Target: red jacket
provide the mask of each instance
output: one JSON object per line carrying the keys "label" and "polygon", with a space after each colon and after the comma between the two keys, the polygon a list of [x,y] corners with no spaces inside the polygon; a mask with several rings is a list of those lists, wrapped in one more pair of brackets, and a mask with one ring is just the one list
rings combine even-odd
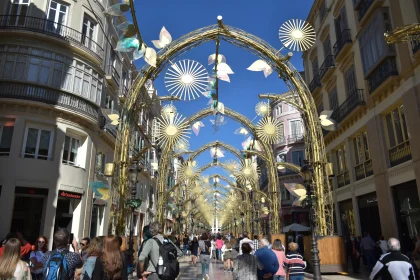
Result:
{"label": "red jacket", "polygon": [[[29,253],[32,249],[32,246],[29,242],[25,244],[26,245],[21,246],[21,257]],[[0,257],[2,257],[4,249],[4,246],[0,248]]]}

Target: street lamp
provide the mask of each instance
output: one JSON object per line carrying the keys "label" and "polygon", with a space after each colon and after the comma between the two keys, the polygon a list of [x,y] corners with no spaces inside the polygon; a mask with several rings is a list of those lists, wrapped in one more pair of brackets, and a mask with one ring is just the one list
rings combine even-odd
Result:
{"label": "street lamp", "polygon": [[235,237],[237,237],[237,219],[238,218],[234,217],[234,223],[235,233]]}
{"label": "street lamp", "polygon": [[244,214],[245,216],[244,212],[241,212],[240,217],[241,215],[242,222],[241,220],[242,230],[242,234],[244,231]]}
{"label": "street lamp", "polygon": [[313,178],[314,171],[311,165],[309,165],[308,161],[304,161],[305,164],[302,167],[300,171],[303,177],[306,189],[307,196],[306,199],[307,203],[306,205],[310,210],[310,223],[312,238],[311,246],[312,248],[312,260],[314,280],[321,280],[320,262],[319,255],[317,240],[314,229],[315,221],[314,217],[315,213],[313,207],[313,200],[314,198],[312,194],[312,187],[311,185]]}
{"label": "street lamp", "polygon": [[256,214],[255,218],[256,228],[256,235],[259,235],[259,211],[256,210],[255,212]]}
{"label": "street lamp", "polygon": [[136,198],[137,194],[137,184],[138,180],[137,177],[140,170],[138,166],[138,162],[134,161],[132,165],[129,169],[130,177],[129,175],[131,186],[131,199],[127,200],[126,204],[130,207],[131,211],[130,221],[129,246],[127,253],[129,257],[128,263],[131,265],[133,264],[134,244],[133,236],[134,234],[134,212],[141,204],[141,200]]}

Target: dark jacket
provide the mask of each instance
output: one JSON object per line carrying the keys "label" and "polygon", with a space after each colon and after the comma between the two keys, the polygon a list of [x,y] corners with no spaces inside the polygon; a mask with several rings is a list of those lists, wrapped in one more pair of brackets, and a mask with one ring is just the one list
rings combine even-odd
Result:
{"label": "dark jacket", "polygon": [[404,255],[399,252],[392,252],[385,254],[383,254],[374,267],[370,276],[370,279],[378,279],[380,276],[382,280],[400,280],[404,279],[413,280],[415,279],[414,270],[407,256]]}
{"label": "dark jacket", "polygon": [[[92,280],[111,280],[109,279],[108,279],[105,271],[104,270],[104,266],[103,262],[101,258],[97,258],[94,269],[92,275]],[[119,280],[128,280],[128,274],[127,269],[128,271],[126,260],[125,262],[125,258],[122,253],[121,255],[122,255],[123,264],[122,269]]]}
{"label": "dark jacket", "polygon": [[[262,270],[258,270],[258,279],[264,279],[262,275],[269,274],[275,275],[279,268],[279,265],[278,260],[274,252],[266,247],[262,247],[256,251],[254,255],[255,255],[262,264],[263,265],[263,269]],[[272,280],[272,277],[268,278]]]}

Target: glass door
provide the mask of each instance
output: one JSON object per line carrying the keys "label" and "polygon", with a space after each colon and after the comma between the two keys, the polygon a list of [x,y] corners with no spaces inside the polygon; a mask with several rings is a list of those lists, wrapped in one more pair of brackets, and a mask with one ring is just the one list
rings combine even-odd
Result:
{"label": "glass door", "polygon": [[92,19],[85,15],[84,18],[83,22],[82,35],[82,43],[87,47],[92,50],[95,50],[94,38],[95,32],[95,24]]}
{"label": "glass door", "polygon": [[68,12],[68,5],[61,4],[60,2],[55,1],[51,1],[50,4],[48,12],[47,19],[46,27],[47,31],[51,32],[56,34],[63,35],[64,29],[66,24]]}

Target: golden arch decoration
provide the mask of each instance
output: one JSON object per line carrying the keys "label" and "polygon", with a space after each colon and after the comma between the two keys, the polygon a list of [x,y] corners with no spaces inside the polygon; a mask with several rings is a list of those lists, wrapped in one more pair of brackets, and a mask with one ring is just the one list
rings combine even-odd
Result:
{"label": "golden arch decoration", "polygon": [[[124,205],[124,200],[128,191],[128,174],[127,170],[131,128],[138,118],[138,110],[148,104],[148,93],[144,86],[147,80],[156,78],[169,62],[185,52],[206,42],[222,40],[252,53],[264,60],[284,81],[291,92],[295,92],[299,97],[299,102],[305,110],[302,115],[307,135],[311,142],[306,142],[305,149],[307,158],[314,168],[314,174],[315,192],[318,198],[316,206],[317,230],[319,235],[327,235],[333,233],[332,197],[326,165],[325,147],[323,141],[321,128],[318,120],[316,107],[310,91],[300,75],[287,58],[263,40],[253,35],[234,27],[225,25],[220,21],[218,25],[213,25],[199,29],[187,34],[176,40],[158,53],[156,68],[147,65],[143,68],[130,89],[122,114],[124,121],[118,136],[120,146],[115,149],[115,161],[121,163],[115,175],[118,181],[120,205]],[[276,168],[269,168],[268,176],[271,182],[269,186],[273,201],[273,233],[280,233],[279,212],[280,202]],[[160,165],[160,170],[167,170],[168,164],[168,157],[173,147],[168,147],[163,151],[163,155]],[[158,179],[158,194],[161,198],[165,191],[165,179]],[[124,213],[120,211],[118,219],[118,231],[124,223]],[[271,151],[266,157],[274,164],[275,160]],[[163,201],[158,200],[159,209],[163,209]],[[263,149],[268,151],[270,146],[262,143]],[[159,220],[163,220],[163,213],[158,213]],[[165,177],[167,174],[162,174],[158,177]]]}
{"label": "golden arch decoration", "polygon": [[[216,140],[208,143],[202,146],[196,150],[192,153],[189,154],[189,156],[188,160],[192,160],[207,150],[213,147],[220,147],[225,149],[235,155],[239,158],[243,158],[239,150],[232,146],[228,144],[221,141]],[[178,157],[184,155],[182,154],[186,154],[184,151],[183,153],[179,153],[174,155],[174,157]]]}

